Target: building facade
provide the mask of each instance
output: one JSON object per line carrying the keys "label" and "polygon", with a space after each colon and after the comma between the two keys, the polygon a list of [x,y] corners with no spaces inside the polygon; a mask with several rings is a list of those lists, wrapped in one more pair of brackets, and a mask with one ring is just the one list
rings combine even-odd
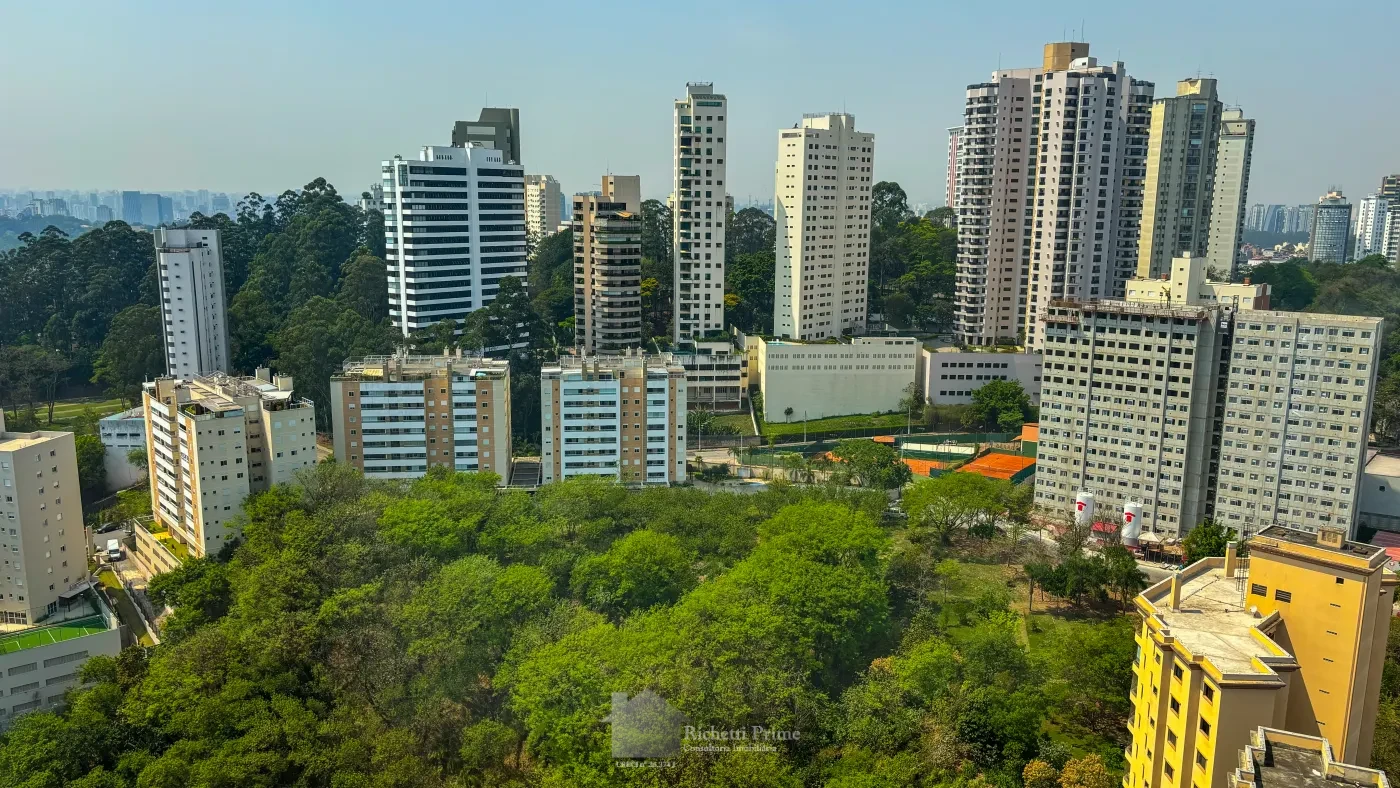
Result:
{"label": "building facade", "polygon": [[541,372],[542,476],[545,483],[584,476],[599,477],[631,485],[680,483],[686,481],[686,434],[687,389],[686,370],[670,356],[651,356],[633,352],[622,356],[564,356],[558,363],[545,366]]}
{"label": "building facade", "polygon": [[920,343],[909,337],[856,337],[841,343],[805,343],[779,340],[769,341],[752,335],[748,340],[751,379],[756,373],[762,393],[765,420],[774,422],[810,420],[843,415],[897,412],[914,382]]}
{"label": "building facade", "polygon": [[988,382],[998,380],[1008,380],[1020,383],[1033,405],[1039,406],[1042,369],[1042,355],[1029,353],[965,352],[953,347],[934,349],[920,348],[917,367],[917,381],[926,401],[933,405],[955,405],[972,404],[972,394]]}
{"label": "building facade", "polygon": [[1223,110],[1216,159],[1209,234],[1206,251],[1207,264],[1223,274],[1228,273],[1232,280],[1241,279],[1246,260],[1241,251],[1249,178],[1251,167],[1255,120],[1245,118],[1242,110],[1231,108]]}
{"label": "building facade", "polygon": [[501,278],[513,276],[524,281],[528,273],[523,169],[509,164],[502,150],[474,145],[467,147],[425,146],[416,161],[397,158],[382,162],[385,212],[384,216],[390,318],[405,337],[446,319],[462,322],[469,313],[495,300]]}
{"label": "building facade", "polygon": [[551,175],[526,175],[524,186],[527,234],[532,243],[537,243],[546,236],[555,233],[562,222],[563,196],[558,181]]}
{"label": "building facade", "polygon": [[1386,224],[1389,205],[1387,198],[1374,194],[1363,198],[1359,204],[1353,248],[1353,257],[1358,260],[1373,254],[1382,254],[1384,249]]}
{"label": "building facade", "polygon": [[157,228],[154,232],[161,300],[161,313],[168,375],[182,377],[191,377],[225,371],[229,368],[230,356],[220,237],[218,230],[172,229]]}
{"label": "building facade", "polygon": [[945,205],[956,210],[957,202],[959,171],[958,167],[960,142],[964,127],[960,126],[948,127],[946,183]]}
{"label": "building facade", "polygon": [[99,436],[104,446],[104,465],[109,490],[122,489],[138,483],[146,477],[146,471],[133,465],[127,457],[133,449],[146,449],[144,408],[135,407],[124,411],[104,417],[98,421]]}
{"label": "building facade", "polygon": [[674,306],[674,340],[698,338],[724,329],[726,186],[726,158],[727,98],[713,91],[713,83],[687,83],[685,98],[673,101],[673,247],[675,295]]}
{"label": "building facade", "polygon": [[503,152],[506,164],[521,165],[520,124],[518,108],[482,108],[477,121],[457,121],[453,127],[451,137],[453,147],[487,146]]}
{"label": "building facade", "polygon": [[687,384],[687,408],[694,410],[703,410],[720,413],[730,413],[743,411],[748,400],[748,357],[743,351],[737,350],[728,340],[684,342],[677,346],[674,358],[685,369]]}
{"label": "building facade", "polygon": [[[59,611],[37,626],[0,628],[0,732],[12,724],[17,717],[31,711],[60,708],[65,704],[65,692],[80,685],[79,672],[87,660],[95,656],[117,657],[123,648],[123,631],[117,618],[99,595],[84,584],[80,588],[60,596]],[[85,562],[85,555],[80,551],[74,560]]]}
{"label": "building facade", "polygon": [[332,377],[330,389],[336,461],[353,466],[371,478],[418,478],[435,466],[462,472],[491,472],[500,477],[502,485],[509,479],[512,461],[509,365],[503,360],[461,355],[416,356],[401,352],[392,356],[377,356],[345,362],[342,372]]}
{"label": "building facade", "polygon": [[87,556],[74,435],[65,431],[7,432],[0,416],[0,549],[4,549],[0,565],[0,631],[34,625],[59,613],[61,596],[88,579]]}
{"label": "building facade", "polygon": [[1391,607],[1399,578],[1385,570],[1385,550],[1345,540],[1341,531],[1329,529],[1313,533],[1273,525],[1249,540],[1250,558],[1240,559],[1232,542],[1223,558],[1205,558],[1145,590],[1134,602],[1143,617],[1133,675],[1125,788],[1154,788],[1179,785],[1236,788],[1237,754],[1253,743],[1250,736],[1262,726],[1325,739],[1338,759],[1360,764],[1370,761]]}
{"label": "building facade", "polygon": [[775,255],[774,335],[810,341],[864,332],[866,325],[874,135],[857,131],[852,114],[820,114],[804,116],[800,126],[779,131],[775,184],[776,251]]}
{"label": "building facade", "polygon": [[602,190],[596,195],[575,195],[573,210],[575,345],[586,353],[616,353],[640,345],[642,340],[641,259],[642,223],[640,177],[607,175],[602,178]]}
{"label": "building facade", "polygon": [[197,557],[215,553],[238,534],[234,521],[246,496],[294,480],[296,472],[316,463],[315,409],[312,401],[294,395],[291,376],[272,376],[262,368],[254,378],[237,378],[221,373],[186,380],[164,377],[143,385],[143,402],[152,510],[155,520]]}
{"label": "building facade", "polygon": [[1348,259],[1348,240],[1350,232],[1351,205],[1340,191],[1330,191],[1319,200],[1312,218],[1309,240],[1309,258],[1316,262],[1342,263]]}
{"label": "building facade", "polygon": [[1206,257],[1213,204],[1212,200],[1223,107],[1216,93],[1216,80],[1196,78],[1178,81],[1176,96],[1156,99],[1152,107],[1137,266],[1137,276],[1155,279],[1168,269],[1173,258],[1185,252],[1197,257]]}

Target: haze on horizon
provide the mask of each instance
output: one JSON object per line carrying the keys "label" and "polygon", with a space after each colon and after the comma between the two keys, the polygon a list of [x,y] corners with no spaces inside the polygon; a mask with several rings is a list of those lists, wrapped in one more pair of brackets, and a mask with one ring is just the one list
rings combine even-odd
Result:
{"label": "haze on horizon", "polygon": [[[138,0],[127,4],[13,4],[5,13],[9,35],[0,65],[11,78],[0,83],[0,188],[260,191],[273,194],[323,176],[350,197],[377,181],[380,160],[448,141],[453,120],[473,119],[482,105],[520,107],[525,170],[555,175],[567,193],[596,189],[602,173],[641,174],[644,196],[663,198],[670,189],[671,102],[689,81],[711,81],[730,101],[730,192],[740,202],[771,199],[777,133],[809,112],[848,111],[876,140],[875,180],[897,180],[915,203],[943,204],[947,127],[960,124],[965,88],[998,68],[1036,65],[1046,41],[1086,40],[1099,60],[1124,60],[1131,75],[1154,82],[1157,96],[1174,95],[1176,80],[1197,75],[1217,78],[1222,98],[1258,121],[1249,202],[1303,204],[1338,186],[1355,202],[1375,189],[1383,173],[1400,172],[1400,107],[1395,87],[1400,55],[1391,38],[1400,25],[1400,2],[1369,0],[1327,7],[1303,2],[1183,2],[1066,8],[1020,0],[946,8],[912,2],[846,3],[713,2],[704,6],[625,2],[603,7],[543,1],[515,19],[518,6],[491,11],[438,1],[390,6],[350,0],[336,7],[258,0],[221,8]],[[682,41],[710,41],[703,50],[680,47]]]}

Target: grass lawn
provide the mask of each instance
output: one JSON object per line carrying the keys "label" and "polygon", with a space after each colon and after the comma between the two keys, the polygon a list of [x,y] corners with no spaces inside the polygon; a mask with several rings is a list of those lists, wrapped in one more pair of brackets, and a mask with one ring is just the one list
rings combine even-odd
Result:
{"label": "grass lawn", "polygon": [[[816,419],[805,422],[805,431],[810,434],[841,430],[870,430],[878,432],[885,432],[904,428],[908,422],[906,414],[882,414],[873,418],[867,414]],[[776,421],[764,421],[762,434],[775,436],[800,435],[804,433],[804,423],[800,421],[786,422],[781,414],[776,414],[780,420]]]}
{"label": "grass lawn", "polygon": [[133,603],[113,571],[108,567],[99,573],[99,579],[106,588],[117,609],[118,618],[130,628],[142,645],[154,645],[146,628]]}
{"label": "grass lawn", "polygon": [[713,423],[717,427],[722,425],[734,428],[739,435],[748,436],[754,435],[753,424],[751,417],[747,412],[740,414],[735,414],[719,415],[714,418]]}
{"label": "grass lawn", "polygon": [[[100,418],[123,410],[123,404],[120,399],[88,398],[79,398],[79,399],[60,401],[55,404],[54,413],[54,420],[75,418],[81,415],[86,408],[92,408]],[[40,412],[46,414],[46,409],[40,409]]]}
{"label": "grass lawn", "polygon": [[60,642],[105,631],[106,627],[100,616],[93,616],[44,627],[38,628],[7,635],[0,636],[0,653],[7,654],[22,650]]}

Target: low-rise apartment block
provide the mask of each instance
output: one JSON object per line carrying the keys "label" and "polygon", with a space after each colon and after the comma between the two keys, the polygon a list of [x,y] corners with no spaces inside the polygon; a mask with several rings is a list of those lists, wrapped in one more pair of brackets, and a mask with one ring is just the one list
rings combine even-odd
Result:
{"label": "low-rise apartment block", "polygon": [[410,355],[403,351],[391,356],[377,356],[345,362],[342,372],[331,379],[331,398],[335,455],[338,462],[347,463],[373,478],[418,478],[435,466],[466,472],[492,472],[507,481],[511,466],[510,372],[507,361],[461,354],[436,356]]}
{"label": "low-rise apartment block", "polygon": [[198,557],[217,552],[225,542],[239,535],[231,523],[247,496],[293,480],[296,472],[316,463],[315,405],[308,399],[295,397],[292,378],[260,369],[254,378],[239,378],[220,373],[187,380],[165,377],[144,384],[143,397],[152,507],[156,521]]}
{"label": "low-rise apartment block", "polygon": [[107,476],[108,489],[122,489],[135,484],[145,477],[145,471],[129,462],[128,453],[134,449],[144,449],[146,445],[144,411],[142,407],[132,408],[100,419],[98,423],[99,436],[105,448],[104,465]]}
{"label": "low-rise apartment block", "polygon": [[635,352],[620,356],[566,356],[541,371],[542,473],[544,483],[582,476],[596,476],[628,484],[668,484],[686,481],[685,444],[687,398],[686,369],[669,355],[646,355]]}
{"label": "low-rise apartment block", "polygon": [[1270,525],[1249,541],[1250,558],[1240,558],[1232,542],[1223,558],[1205,558],[1142,592],[1135,603],[1143,618],[1130,694],[1133,707],[1124,788],[1237,786],[1238,753],[1259,743],[1253,738],[1261,727],[1325,739],[1338,760],[1360,764],[1370,760],[1392,602],[1399,579],[1386,569],[1384,549],[1345,540],[1342,530],[1326,528],[1316,533]]}
{"label": "low-rise apartment block", "polygon": [[895,412],[914,381],[920,344],[916,339],[905,337],[856,337],[848,341],[809,343],[793,341],[770,341],[754,336],[747,339],[751,361],[750,374],[757,374],[763,397],[764,418],[770,421],[807,420],[844,415]]}
{"label": "low-rise apartment block", "polygon": [[1000,380],[1007,380],[1019,382],[1033,405],[1039,406],[1042,368],[1042,356],[1038,353],[963,352],[954,346],[932,350],[922,347],[919,352],[917,380],[926,400],[933,405],[955,405],[972,404],[972,394],[988,382]]}
{"label": "low-rise apartment block", "polygon": [[690,409],[726,413],[743,411],[748,398],[748,356],[727,341],[681,341],[673,357],[685,368],[687,383],[687,404]]}

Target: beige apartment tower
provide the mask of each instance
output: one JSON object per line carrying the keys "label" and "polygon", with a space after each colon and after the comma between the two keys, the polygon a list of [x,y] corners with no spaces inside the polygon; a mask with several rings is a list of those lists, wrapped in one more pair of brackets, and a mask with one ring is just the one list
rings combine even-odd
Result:
{"label": "beige apartment tower", "polygon": [[1230,272],[1230,279],[1237,281],[1242,277],[1241,267],[1246,261],[1240,251],[1247,207],[1247,197],[1252,155],[1255,121],[1245,118],[1242,109],[1230,108],[1223,111],[1218,143],[1210,223],[1206,254],[1209,266],[1220,272]]}
{"label": "beige apartment tower", "polygon": [[506,361],[458,353],[435,356],[411,355],[403,351],[391,356],[375,356],[345,362],[342,372],[331,378],[331,403],[336,461],[348,464],[372,478],[418,478],[435,466],[463,472],[492,472],[504,483],[509,479],[512,457],[509,365]]}
{"label": "beige apartment tower", "polygon": [[673,246],[675,295],[674,302],[674,340],[699,338],[724,330],[725,240],[728,202],[726,198],[727,100],[723,94],[715,93],[713,83],[687,83],[685,97],[673,102]]}
{"label": "beige apartment tower", "polygon": [[1141,234],[1139,238],[1137,276],[1154,279],[1167,271],[1173,258],[1187,252],[1198,259],[1206,257],[1213,202],[1214,180],[1223,106],[1216,95],[1216,80],[1196,78],[1178,81],[1176,96],[1160,98],[1153,103],[1143,199]]}
{"label": "beige apartment tower", "polygon": [[545,237],[557,232],[562,221],[562,193],[558,181],[551,175],[525,175],[524,187],[527,235],[532,244],[537,244]]}
{"label": "beige apartment tower", "polygon": [[642,226],[640,177],[607,175],[602,178],[602,189],[598,195],[575,195],[573,209],[573,227],[575,306],[575,345],[585,353],[616,353],[639,345],[642,341],[641,282],[641,248]]}
{"label": "beige apartment tower", "polygon": [[164,527],[196,557],[217,553],[226,542],[238,536],[237,528],[232,523],[248,495],[294,480],[296,472],[316,463],[315,409],[311,400],[295,397],[291,375],[273,375],[261,368],[253,378],[237,378],[221,373],[186,380],[166,377],[144,384],[143,397],[152,508],[157,525]]}
{"label": "beige apartment tower", "polygon": [[73,587],[87,579],[87,553],[73,433],[48,431],[6,432],[4,418],[0,413],[0,554],[0,633],[33,625],[58,612],[62,599]]}
{"label": "beige apartment tower", "polygon": [[856,131],[853,114],[813,114],[804,116],[800,125],[779,131],[775,184],[776,254],[773,334],[784,338],[814,340],[865,333],[874,140],[872,134]]}

